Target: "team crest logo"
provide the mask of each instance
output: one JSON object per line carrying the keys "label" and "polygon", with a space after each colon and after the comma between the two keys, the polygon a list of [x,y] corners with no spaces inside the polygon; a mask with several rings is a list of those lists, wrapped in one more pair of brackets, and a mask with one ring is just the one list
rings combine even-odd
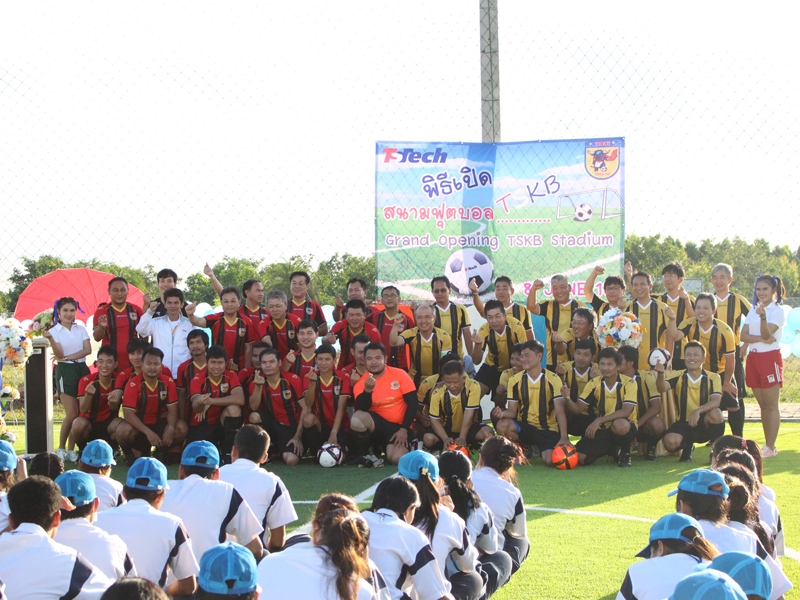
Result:
{"label": "team crest logo", "polygon": [[129,314],[129,318],[132,320],[136,320],[137,318],[137,314],[135,311],[131,311],[127,314]]}
{"label": "team crest logo", "polygon": [[238,330],[238,333],[239,337],[244,337],[246,333],[246,329],[244,327],[240,327]]}
{"label": "team crest logo", "polygon": [[287,333],[289,339],[294,339],[295,337],[295,332],[293,331],[289,331],[288,334]]}
{"label": "team crest logo", "polygon": [[400,388],[400,384],[398,381],[395,381],[391,382],[390,386],[392,390],[396,390]]}
{"label": "team crest logo", "polygon": [[339,395],[341,391],[341,385],[337,384],[335,386],[334,384],[333,390],[335,395]]}
{"label": "team crest logo", "polygon": [[618,172],[620,160],[619,146],[617,141],[594,141],[592,142],[587,142],[585,162],[586,169],[589,175],[597,179],[604,180],[612,177]]}
{"label": "team crest logo", "polygon": [[167,391],[165,390],[163,390],[159,392],[159,399],[163,401],[167,399]]}
{"label": "team crest logo", "polygon": [[220,386],[220,390],[223,394],[227,393],[229,389],[229,385],[227,382],[223,382]]}
{"label": "team crest logo", "polygon": [[310,316],[313,312],[313,308],[309,306],[308,308],[307,306],[305,310],[306,314]]}
{"label": "team crest logo", "polygon": [[405,328],[405,324],[404,323],[400,323],[398,327],[398,332],[402,332]]}
{"label": "team crest logo", "polygon": [[284,390],[282,393],[282,395],[285,400],[290,400],[292,395],[291,390]]}

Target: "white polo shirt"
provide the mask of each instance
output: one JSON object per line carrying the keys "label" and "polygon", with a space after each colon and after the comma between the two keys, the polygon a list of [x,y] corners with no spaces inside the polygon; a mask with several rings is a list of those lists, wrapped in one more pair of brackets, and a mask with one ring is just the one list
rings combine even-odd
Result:
{"label": "white polo shirt", "polygon": [[488,505],[482,501],[479,507],[471,511],[466,522],[466,526],[469,533],[472,544],[477,548],[487,554],[491,554],[503,549],[504,542],[500,533],[494,523],[494,516]]}
{"label": "white polo shirt", "polygon": [[125,543],[136,567],[139,576],[157,583],[163,588],[166,584],[168,573],[172,572],[177,581],[199,574],[199,566],[182,521],[175,515],[157,510],[143,499],[134,499],[120,506],[98,513],[97,518],[97,526],[109,533],[118,535]]}
{"label": "white polo shirt", "polygon": [[[775,302],[771,302],[765,309],[768,324],[775,324],[778,328],[773,335],[775,342],[770,344],[763,342],[750,343],[749,347],[749,351],[754,352],[765,352],[775,350],[780,350],[780,344],[782,337],[782,330],[785,322],[786,316],[781,306]],[[761,317],[756,312],[755,307],[748,312],[744,324],[748,326],[749,333],[752,335],[760,335],[761,327]]]}
{"label": "white polo shirt", "polygon": [[53,541],[40,526],[24,522],[14,530],[0,536],[0,578],[5,583],[7,596],[14,600],[59,600],[63,598],[71,598],[77,600],[99,600],[105,591],[113,582],[94,567],[73,549]]}
{"label": "white polo shirt", "polygon": [[222,481],[209,480],[194,474],[182,480],[170,480],[161,511],[176,515],[181,518],[190,536],[193,550],[196,556],[201,557],[209,549],[226,541],[228,535],[232,536],[239,544],[245,545],[261,535],[263,528],[249,506],[232,484]]}
{"label": "white polo shirt", "polygon": [[9,517],[10,513],[10,508],[8,504],[7,496],[7,492],[0,492],[0,533],[4,532],[4,531],[10,527]]}
{"label": "white polo shirt", "polygon": [[[63,356],[68,356],[83,350],[85,340],[89,340],[89,336],[85,327],[81,323],[74,322],[71,329],[67,329],[60,323],[51,328],[50,331],[54,341],[60,345]],[[60,361],[71,363],[85,363],[85,357],[72,361]]]}
{"label": "white polo shirt", "polygon": [[782,557],[785,553],[785,543],[783,530],[779,510],[776,504],[762,494],[758,499],[758,507],[760,520],[765,529],[769,532],[775,543],[775,554]]}
{"label": "white polo shirt", "polygon": [[173,378],[177,378],[178,368],[181,363],[189,359],[190,355],[187,344],[187,336],[194,327],[186,316],[181,315],[177,321],[170,321],[169,316],[154,317],[153,311],[149,309],[141,317],[136,329],[137,333],[143,337],[152,336],[153,346],[160,349],[164,354],[163,364],[169,368]]}
{"label": "white polo shirt", "polygon": [[399,600],[410,594],[413,589],[418,600],[437,600],[449,593],[451,587],[438,565],[432,549],[426,536],[420,531],[399,518],[392,510],[380,509],[375,512],[365,511],[362,515],[370,526],[369,555],[378,567],[388,585],[393,600]]}
{"label": "white polo shirt", "polygon": [[512,537],[520,539],[527,539],[527,523],[522,496],[519,489],[501,477],[493,468],[483,467],[473,472],[472,478],[474,489],[480,496],[483,502],[487,504],[493,513],[496,527],[501,534],[506,533]]}
{"label": "white polo shirt", "polygon": [[472,544],[465,522],[459,516],[443,505],[439,505],[438,520],[431,543],[433,552],[440,570],[447,578],[458,572],[475,571],[478,561],[478,551]]}
{"label": "white polo shirt", "polygon": [[694,572],[696,567],[701,563],[700,559],[688,554],[677,553],[659,557],[650,558],[632,565],[628,570],[615,600],[663,600],[671,596],[677,583],[684,577]]}
{"label": "white polo shirt", "polygon": [[100,512],[120,505],[126,503],[122,493],[123,485],[119,482],[109,477],[98,474],[95,474],[89,473],[95,484],[97,497],[99,500],[98,512]]}
{"label": "white polo shirt", "polygon": [[136,576],[135,566],[127,552],[127,547],[119,536],[110,534],[92,524],[85,518],[62,520],[56,532],[55,541],[76,550],[89,562],[111,580],[116,580],[124,576]]}
{"label": "white polo shirt", "polygon": [[231,464],[220,467],[219,480],[232,484],[250,507],[264,530],[262,539],[266,547],[269,535],[269,531],[290,524],[298,519],[297,515],[286,487],[278,476],[265,470],[251,460],[240,458]]}
{"label": "white polo shirt", "polygon": [[[324,547],[314,545],[310,543],[302,543],[280,552],[268,555],[258,565],[258,582],[262,589],[260,600],[284,600],[290,598],[324,600],[339,600],[341,596],[336,592],[335,582],[338,573]],[[365,579],[359,579],[357,600],[372,600],[376,598],[373,588]]]}

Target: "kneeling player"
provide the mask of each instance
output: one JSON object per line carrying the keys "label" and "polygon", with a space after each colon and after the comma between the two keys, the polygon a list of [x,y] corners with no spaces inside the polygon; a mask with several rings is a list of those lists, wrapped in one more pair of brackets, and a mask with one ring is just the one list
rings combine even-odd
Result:
{"label": "kneeling player", "polygon": [[718,374],[702,369],[706,353],[705,347],[697,341],[689,341],[684,348],[685,370],[671,372],[666,376],[663,363],[655,366],[657,391],[663,393],[672,388],[676,398],[679,418],[665,432],[663,442],[665,449],[670,452],[682,450],[680,461],[685,462],[691,461],[695,443],[704,443],[721,437],[724,433],[724,418],[719,408],[722,395],[722,383]]}
{"label": "kneeling player", "polygon": [[189,398],[191,406],[191,419],[188,425],[187,443],[203,440],[211,442],[222,449],[220,454],[226,457],[225,463],[230,464],[230,453],[234,443],[236,432],[243,425],[242,409],[244,405],[244,394],[237,374],[225,367],[230,365],[227,352],[223,346],[214,345],[209,348],[206,354],[206,372],[193,378],[189,385]]}
{"label": "kneeling player", "polygon": [[498,418],[497,429],[499,434],[509,439],[538,447],[541,453],[541,457],[546,466],[554,466],[551,459],[552,451],[557,444],[568,444],[567,419],[561,399],[562,382],[553,372],[543,370],[541,363],[544,351],[544,347],[540,341],[532,340],[522,344],[520,359],[523,370],[509,381],[508,407],[504,410],[499,407],[493,408],[493,418]]}
{"label": "kneeling player", "polygon": [[78,387],[78,399],[80,410],[80,416],[73,422],[71,435],[78,448],[82,451],[88,442],[97,439],[116,444],[116,430],[122,419],[118,416],[120,405],[119,400],[115,401],[110,398],[114,387],[114,374],[117,364],[117,351],[113,346],[105,345],[99,349],[96,361],[98,372],[81,378]]}
{"label": "kneeling player", "polygon": [[467,378],[463,365],[460,360],[452,360],[441,367],[440,374],[444,385],[433,390],[429,406],[430,428],[424,433],[423,442],[426,448],[431,449],[444,445],[445,451],[454,445],[463,447],[479,445],[485,440],[493,436],[493,431],[476,418],[480,408],[481,392],[480,385],[474,380]]}
{"label": "kneeling player", "polygon": [[636,394],[636,386],[629,377],[619,374],[622,358],[615,348],[603,348],[598,355],[598,367],[602,376],[593,379],[587,385],[578,401],[578,405],[588,405],[598,417],[586,428],[583,438],[576,444],[580,464],[589,465],[601,457],[609,455],[617,457],[619,467],[631,467],[630,445],[637,433],[636,418],[637,399]]}
{"label": "kneeling player", "polygon": [[577,340],[574,350],[574,360],[558,364],[556,368],[556,374],[560,376],[569,392],[562,389],[568,422],[568,431],[569,435],[580,437],[584,435],[587,427],[595,420],[596,416],[587,405],[578,404],[577,401],[581,396],[586,385],[599,374],[593,361],[597,350],[597,344],[593,338]]}
{"label": "kneeling player", "polygon": [[410,376],[402,369],[386,366],[386,349],[381,342],[372,342],[365,347],[365,360],[369,375],[361,379],[353,389],[356,410],[351,418],[351,428],[354,434],[355,453],[359,456],[366,456],[371,440],[374,447],[385,448],[387,459],[395,466],[409,450],[410,427],[417,412],[418,401],[415,386]]}
{"label": "kneeling player", "polygon": [[348,448],[347,437],[350,426],[347,411],[347,403],[350,396],[350,383],[349,378],[334,370],[336,351],[332,345],[322,344],[316,351],[316,369],[309,372],[304,378],[304,399],[308,411],[303,417],[303,443],[314,456],[324,443],[338,444],[344,451]]}
{"label": "kneeling player", "polygon": [[623,375],[630,377],[637,386],[637,424],[638,432],[636,438],[638,442],[647,444],[645,459],[649,461],[656,461],[656,450],[658,442],[662,437],[666,428],[664,421],[660,416],[662,406],[654,376],[648,371],[641,372],[637,369],[638,361],[638,349],[630,346],[624,346],[618,350],[622,358],[622,364],[619,371]]}

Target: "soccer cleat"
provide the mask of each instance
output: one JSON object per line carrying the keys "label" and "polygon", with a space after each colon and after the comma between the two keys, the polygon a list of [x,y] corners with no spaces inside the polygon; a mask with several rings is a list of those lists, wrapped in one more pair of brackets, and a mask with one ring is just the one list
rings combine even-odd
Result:
{"label": "soccer cleat", "polygon": [[763,458],[769,458],[774,457],[778,455],[778,451],[777,446],[771,448],[765,445],[761,449],[761,453]]}
{"label": "soccer cleat", "polygon": [[66,461],[73,462],[71,463],[76,463],[78,460],[78,453],[73,450],[71,450],[66,452]]}
{"label": "soccer cleat", "polygon": [[691,444],[684,448],[683,449],[681,455],[678,462],[690,462],[692,461],[694,446],[695,445]]}
{"label": "soccer cleat", "polygon": [[647,451],[645,454],[645,460],[650,461],[655,461],[657,458],[656,450],[657,452],[657,445],[652,443],[648,445]]}
{"label": "soccer cleat", "polygon": [[617,465],[622,468],[627,467],[631,467],[632,465],[631,454],[627,452],[623,453],[620,453],[618,457]]}
{"label": "soccer cleat", "polygon": [[58,448],[55,452],[55,453],[64,463],[67,459],[67,451],[63,448]]}
{"label": "soccer cleat", "polygon": [[366,459],[372,462],[372,467],[375,468],[379,468],[383,466],[384,464],[384,460],[375,456],[375,455],[370,454],[365,456]]}
{"label": "soccer cleat", "polygon": [[128,467],[132,466],[135,461],[135,457],[131,450],[126,450],[123,452],[124,462],[125,466]]}

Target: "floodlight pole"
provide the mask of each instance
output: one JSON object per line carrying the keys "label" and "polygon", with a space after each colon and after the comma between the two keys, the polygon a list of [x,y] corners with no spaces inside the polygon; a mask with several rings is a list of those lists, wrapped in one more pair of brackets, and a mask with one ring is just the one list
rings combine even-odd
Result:
{"label": "floodlight pole", "polygon": [[497,0],[480,0],[480,36],[481,68],[481,99],[482,121],[482,142],[487,143],[501,142],[499,59],[498,17]]}
{"label": "floodlight pole", "polygon": [[53,448],[53,396],[52,353],[49,340],[43,337],[37,337],[32,339],[33,351],[25,366],[25,414],[26,454],[34,454],[42,452],[51,452]]}

